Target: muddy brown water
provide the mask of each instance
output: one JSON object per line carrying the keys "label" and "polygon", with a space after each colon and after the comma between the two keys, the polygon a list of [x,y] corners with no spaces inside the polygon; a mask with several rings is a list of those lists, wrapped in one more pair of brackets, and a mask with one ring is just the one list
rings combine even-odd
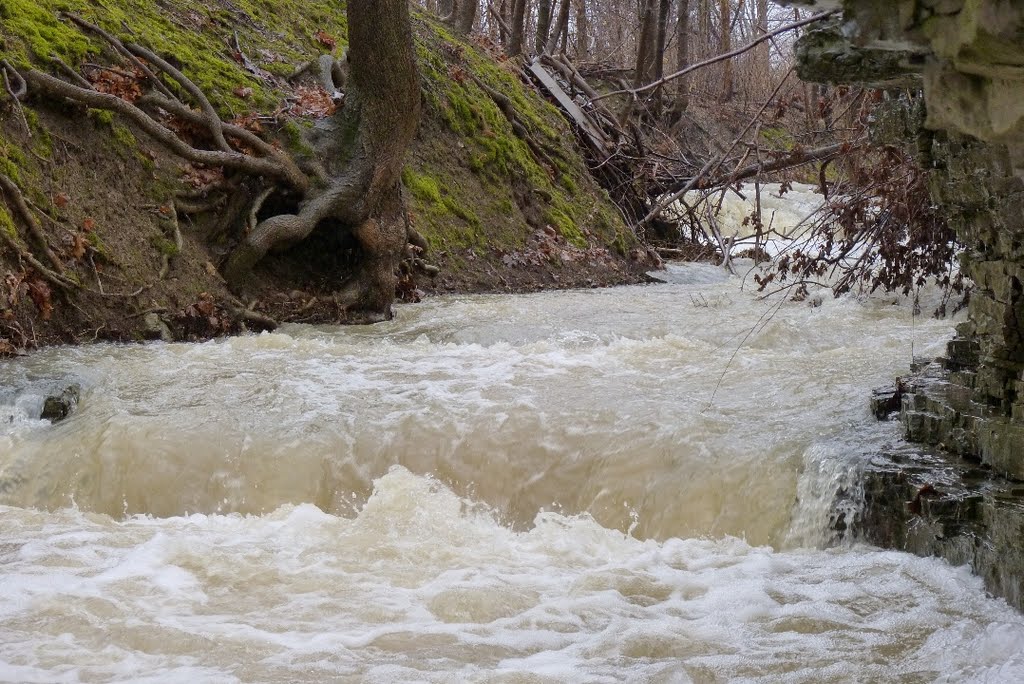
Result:
{"label": "muddy brown water", "polygon": [[[194,345],[102,346],[48,350],[0,367],[0,682],[298,682],[1008,682],[1024,680],[1024,618],[989,596],[966,568],[832,539],[828,530],[837,491],[856,492],[857,470],[876,448],[899,435],[895,424],[875,423],[867,408],[868,391],[907,369],[911,354],[940,354],[953,323],[912,317],[909,305],[882,298],[825,299],[821,306],[761,301],[710,266],[670,266],[665,285],[517,296],[446,297],[399,309],[395,321],[363,329],[292,327],[279,332]],[[55,426],[36,419],[44,394],[72,382],[82,385],[82,402],[71,418]]]}

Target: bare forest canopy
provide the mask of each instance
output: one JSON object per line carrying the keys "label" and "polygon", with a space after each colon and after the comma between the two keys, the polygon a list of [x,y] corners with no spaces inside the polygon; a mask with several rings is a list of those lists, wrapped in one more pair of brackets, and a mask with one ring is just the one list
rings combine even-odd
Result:
{"label": "bare forest canopy", "polygon": [[[55,131],[54,117],[97,123],[160,183],[147,185],[160,260],[156,281],[141,282],[121,262],[122,278],[136,288],[115,295],[135,303],[132,315],[187,318],[186,333],[205,337],[241,324],[271,328],[280,320],[374,321],[389,317],[394,297],[413,298],[449,273],[564,264],[572,272],[627,257],[643,269],[653,244],[672,256],[693,243],[729,264],[737,236],[725,234],[714,217],[726,194],[743,195],[742,181],[753,182],[757,204],[746,221],[753,229],[755,258],[772,229],[760,210],[760,184],[768,180],[813,183],[823,196],[823,207],[804,232],[817,251],[795,246],[760,282],[799,288],[831,276],[839,291],[861,286],[911,291],[929,274],[948,278],[954,244],[927,199],[924,176],[906,146],[873,144],[866,125],[877,108],[893,101],[914,103],[917,94],[807,85],[794,76],[792,45],[797,36],[829,21],[831,14],[778,8],[764,0],[397,0],[344,5],[320,0],[168,2],[0,0],[0,229],[9,270],[6,312],[29,300],[48,320],[55,298],[109,298],[100,274],[117,260],[105,249],[82,199],[50,189],[61,164],[84,150]],[[183,250],[200,264],[190,302],[167,304],[156,294],[184,263]],[[3,336],[24,346],[29,337],[21,326]],[[269,302],[297,282],[304,288],[276,305]]]}

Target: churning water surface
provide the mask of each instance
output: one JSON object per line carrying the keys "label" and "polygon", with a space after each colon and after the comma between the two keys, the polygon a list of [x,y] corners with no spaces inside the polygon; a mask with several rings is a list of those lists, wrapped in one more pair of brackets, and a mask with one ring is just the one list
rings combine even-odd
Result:
{"label": "churning water surface", "polygon": [[[278,332],[195,345],[100,346],[47,350],[0,368],[0,682],[927,682],[1024,681],[1024,618],[987,594],[966,568],[851,543],[833,544],[827,526],[836,490],[856,491],[858,469],[876,448],[899,436],[896,424],[875,422],[866,407],[869,390],[906,371],[912,354],[940,354],[952,323],[911,316],[911,306],[883,298],[824,298],[821,305],[761,300],[712,266],[671,266],[664,285],[518,296],[443,297],[399,309],[395,321],[366,328],[287,327]],[[71,418],[55,426],[35,419],[43,395],[74,382],[82,386],[81,404]]]}

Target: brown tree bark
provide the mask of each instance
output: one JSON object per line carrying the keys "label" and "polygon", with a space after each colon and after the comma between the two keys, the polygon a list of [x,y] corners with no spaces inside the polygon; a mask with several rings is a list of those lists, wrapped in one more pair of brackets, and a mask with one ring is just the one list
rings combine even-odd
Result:
{"label": "brown tree bark", "polygon": [[344,106],[334,117],[329,136],[317,146],[317,155],[328,173],[327,187],[307,192],[298,206],[298,213],[276,215],[261,221],[231,255],[224,273],[229,282],[240,283],[249,277],[252,267],[270,251],[302,240],[319,226],[351,232],[362,254],[354,275],[341,295],[349,310],[360,312],[370,321],[388,317],[395,294],[396,270],[410,238],[401,194],[401,175],[406,151],[414,137],[420,114],[420,92],[407,0],[376,0],[376,2],[348,2],[350,84]]}
{"label": "brown tree bark", "polygon": [[651,81],[653,69],[656,34],[656,21],[657,17],[656,6],[657,0],[644,0],[640,18],[641,32],[637,42],[637,54],[634,79],[634,87],[639,87]]}
{"label": "brown tree bark", "polygon": [[[719,0],[721,31],[720,29],[721,43],[720,54],[726,53],[732,50],[731,39],[731,30],[732,26],[730,14],[730,4],[729,0]],[[733,66],[731,60],[725,60],[723,67],[723,71],[721,99],[724,103],[732,99],[734,93]]]}
{"label": "brown tree bark", "polygon": [[570,0],[560,0],[557,17],[554,26],[551,31],[547,42],[544,48],[544,54],[554,54],[560,38],[567,29],[570,11]]}
{"label": "brown tree bark", "polygon": [[525,21],[527,4],[527,0],[513,0],[511,23],[511,34],[507,51],[510,56],[517,56],[522,53],[525,29]]}
{"label": "brown tree bark", "polygon": [[[689,66],[690,58],[690,0],[679,0],[678,5],[677,23],[676,64],[676,71],[681,71]],[[682,77],[677,80],[676,89],[675,109],[680,112],[687,111],[689,100],[689,83],[687,77]]]}
{"label": "brown tree bark", "polygon": [[[757,25],[755,33],[759,36],[765,35],[768,31],[768,0],[756,0],[756,21]],[[771,66],[770,63],[770,44],[766,42],[757,48],[756,58],[760,69],[763,69],[765,74],[770,77]]]}
{"label": "brown tree bark", "polygon": [[479,0],[462,0],[457,10],[457,17],[455,23],[455,27],[457,31],[463,34],[469,34],[473,29],[479,2]]}
{"label": "brown tree bark", "polygon": [[539,0],[538,4],[537,25],[535,35],[535,52],[543,55],[550,30],[553,0]]}
{"label": "brown tree bark", "polygon": [[586,0],[578,0],[576,4],[576,61],[585,61],[589,56],[589,21],[587,11],[587,4]]}
{"label": "brown tree bark", "polygon": [[[659,4],[657,9],[655,42],[652,57],[652,80],[657,81],[662,79],[664,75],[665,46],[666,48],[668,15],[672,4],[672,0],[659,0]],[[654,111],[656,115],[660,116],[662,110],[663,98],[662,88],[658,87],[654,93]]]}

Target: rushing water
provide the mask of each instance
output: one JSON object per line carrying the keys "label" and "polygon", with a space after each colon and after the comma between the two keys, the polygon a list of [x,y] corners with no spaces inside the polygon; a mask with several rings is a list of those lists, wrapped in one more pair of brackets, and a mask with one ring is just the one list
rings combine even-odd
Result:
{"label": "rushing water", "polygon": [[[0,369],[0,680],[22,682],[129,681],[164,682],[745,682],[1011,682],[1024,680],[1024,618],[990,597],[967,569],[865,546],[831,543],[827,531],[835,491],[856,488],[858,467],[872,450],[898,434],[895,424],[874,422],[866,406],[868,390],[905,371],[912,354],[940,353],[951,323],[912,317],[908,306],[883,299],[825,299],[820,306],[760,301],[712,267],[672,266],[668,285],[534,295],[439,298],[400,309],[395,321],[363,329],[293,327],[266,334],[196,345],[104,346],[48,350]],[[43,395],[75,381],[82,386],[82,404],[69,420],[54,426],[35,419]]]}

